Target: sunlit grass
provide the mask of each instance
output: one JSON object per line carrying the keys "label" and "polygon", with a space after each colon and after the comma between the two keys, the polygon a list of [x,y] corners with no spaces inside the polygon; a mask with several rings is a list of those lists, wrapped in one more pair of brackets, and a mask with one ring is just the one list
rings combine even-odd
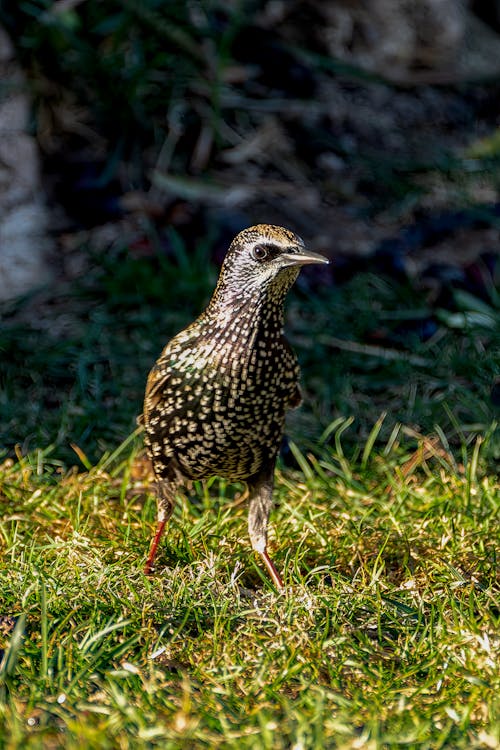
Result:
{"label": "sunlit grass", "polygon": [[270,544],[275,561],[284,574],[287,593],[278,596],[253,557],[246,533],[246,511],[231,486],[215,483],[179,502],[158,560],[158,574],[148,579],[141,572],[155,520],[152,487],[137,480],[135,442],[130,442],[85,473],[68,472],[43,451],[2,465],[0,477],[2,562],[0,573],[2,615],[19,619],[4,626],[0,713],[9,747],[192,747],[473,748],[495,747],[499,739],[495,713],[498,708],[498,602],[495,580],[500,485],[482,466],[481,449],[454,456],[435,442],[408,452],[399,436],[386,446],[364,445],[359,460],[343,449],[338,424],[331,443],[306,456],[293,449],[303,470],[279,470]]}

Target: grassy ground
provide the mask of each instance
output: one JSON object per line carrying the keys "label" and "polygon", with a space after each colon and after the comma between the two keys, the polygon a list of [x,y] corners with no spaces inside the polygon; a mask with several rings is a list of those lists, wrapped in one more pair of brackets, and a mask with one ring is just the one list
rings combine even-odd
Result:
{"label": "grassy ground", "polygon": [[376,451],[366,444],[358,462],[347,459],[337,447],[320,449],[317,458],[299,456],[304,470],[279,472],[271,536],[272,552],[287,584],[286,594],[278,595],[257,567],[246,537],[246,514],[224,485],[212,486],[213,500],[201,490],[178,506],[159,560],[159,573],[149,580],[141,572],[154,518],[152,494],[134,486],[131,445],[87,473],[66,472],[42,452],[2,466],[3,519],[0,527],[6,556],[0,572],[3,612],[19,618],[2,663],[0,708],[5,747],[58,747],[397,748],[493,748],[498,746],[498,607],[494,586],[498,525],[499,484],[479,471],[480,439],[465,467],[437,448],[408,454],[395,442]]}
{"label": "grassy ground", "polygon": [[[1,611],[0,744],[4,747],[184,748],[189,747],[266,748],[493,748],[498,746],[498,590],[495,583],[500,489],[495,471],[499,440],[489,388],[498,370],[498,317],[468,310],[451,319],[443,310],[436,335],[426,342],[408,332],[407,322],[430,315],[417,292],[369,274],[357,277],[344,287],[318,291],[305,280],[289,302],[289,330],[303,365],[307,405],[293,415],[289,431],[296,442],[277,474],[276,509],[272,516],[271,551],[287,585],[286,594],[278,595],[262,573],[247,543],[245,506],[238,502],[238,488],[214,482],[179,502],[152,579],[141,572],[156,517],[152,489],[140,472],[140,435],[132,435],[147,370],[165,340],[202,306],[215,277],[202,253],[187,270],[116,258],[89,273],[84,282],[52,296],[42,315],[31,315],[29,301],[10,310],[0,334],[4,460],[0,468]],[[365,342],[370,331],[383,329],[388,343],[380,348]]]}

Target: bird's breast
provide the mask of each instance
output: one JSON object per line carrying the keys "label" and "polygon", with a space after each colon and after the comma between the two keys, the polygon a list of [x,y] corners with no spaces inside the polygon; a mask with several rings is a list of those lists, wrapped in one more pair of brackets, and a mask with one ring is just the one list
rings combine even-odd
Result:
{"label": "bird's breast", "polygon": [[190,336],[182,334],[171,342],[164,352],[151,376],[152,381],[146,424],[151,450],[159,465],[173,457],[187,476],[195,478],[216,474],[234,479],[249,477],[275,454],[280,442],[286,412],[297,390],[298,368],[295,356],[279,329],[267,330],[261,336],[255,327],[250,331],[230,325],[221,332],[208,325],[191,332]]}

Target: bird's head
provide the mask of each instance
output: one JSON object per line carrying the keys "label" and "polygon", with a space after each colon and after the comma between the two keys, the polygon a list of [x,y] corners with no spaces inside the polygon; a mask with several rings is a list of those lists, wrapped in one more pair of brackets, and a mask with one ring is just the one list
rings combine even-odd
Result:
{"label": "bird's head", "polygon": [[301,266],[308,264],[323,263],[329,262],[325,257],[307,250],[302,239],[290,230],[279,226],[261,224],[246,229],[239,233],[232,242],[223,263],[214,297],[216,301],[243,300],[252,298],[265,299],[277,302],[281,301],[297,277]]}

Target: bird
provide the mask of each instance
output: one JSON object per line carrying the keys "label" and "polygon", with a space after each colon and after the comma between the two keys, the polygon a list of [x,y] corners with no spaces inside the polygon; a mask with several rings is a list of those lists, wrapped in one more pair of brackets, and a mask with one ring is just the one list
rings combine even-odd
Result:
{"label": "bird", "polygon": [[283,435],[286,411],[300,405],[299,367],[296,355],[284,335],[284,301],[302,266],[309,264],[327,264],[328,259],[307,249],[302,239],[288,228],[261,223],[245,229],[234,237],[223,261],[216,287],[207,307],[198,318],[169,341],[151,370],[147,379],[142,420],[144,426],[146,451],[152,464],[157,490],[157,526],[143,573],[152,574],[158,546],[174,507],[177,492],[190,480],[203,480],[216,476],[232,482],[247,483],[248,529],[252,549],[259,555],[277,589],[284,590],[283,581],[267,550],[267,529],[272,503],[275,464]]}

